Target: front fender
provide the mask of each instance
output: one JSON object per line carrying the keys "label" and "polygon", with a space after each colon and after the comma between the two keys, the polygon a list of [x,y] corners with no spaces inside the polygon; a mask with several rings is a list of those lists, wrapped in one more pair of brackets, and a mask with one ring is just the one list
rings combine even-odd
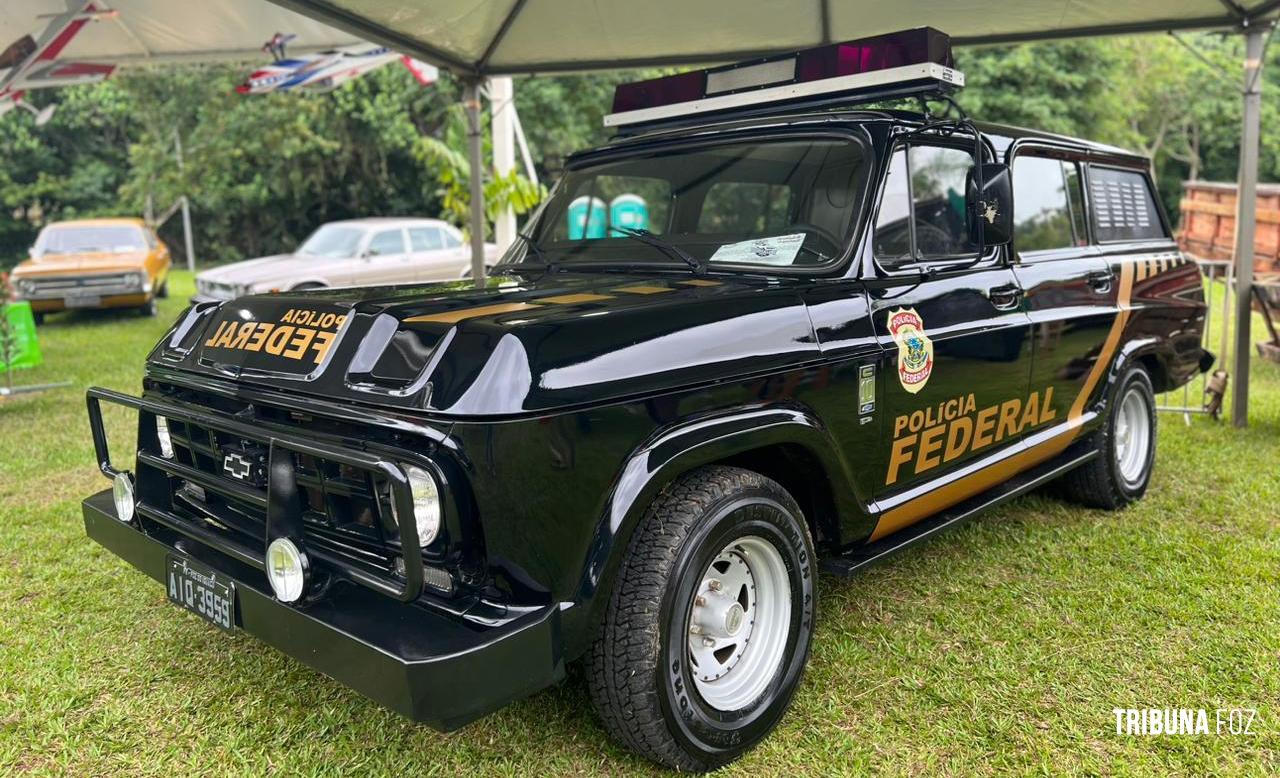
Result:
{"label": "front fender", "polygon": [[[685,472],[763,447],[784,444],[801,446],[820,463],[825,473],[815,473],[813,477],[829,479],[837,514],[865,509],[856,498],[839,450],[824,424],[808,409],[797,406],[759,406],[683,420],[655,432],[628,457],[608,497],[582,569],[583,573],[575,605],[566,615],[566,634],[581,638],[582,644],[567,646],[571,657],[586,646],[608,595],[630,537],[650,504],[663,488]],[[826,533],[838,532],[837,515],[809,517]]]}

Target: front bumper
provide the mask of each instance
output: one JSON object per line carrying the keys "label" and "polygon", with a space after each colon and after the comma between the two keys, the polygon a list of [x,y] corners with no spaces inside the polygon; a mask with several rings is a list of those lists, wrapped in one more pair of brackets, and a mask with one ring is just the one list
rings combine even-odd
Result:
{"label": "front bumper", "polygon": [[118,520],[109,488],[88,498],[82,504],[87,536],[159,582],[164,582],[166,555],[174,553],[194,558],[234,579],[237,627],[401,715],[448,732],[515,700],[552,684],[564,677],[558,607],[550,605],[494,627],[412,603],[403,603],[355,585],[336,586],[313,604],[295,608],[274,599],[264,572],[159,527],[145,532]]}
{"label": "front bumper", "polygon": [[34,312],[43,313],[55,313],[70,310],[88,310],[135,307],[146,305],[151,300],[151,294],[142,292],[125,294],[113,294],[105,296],[98,296],[92,305],[80,304],[74,301],[69,301],[65,296],[22,298],[29,301]]}

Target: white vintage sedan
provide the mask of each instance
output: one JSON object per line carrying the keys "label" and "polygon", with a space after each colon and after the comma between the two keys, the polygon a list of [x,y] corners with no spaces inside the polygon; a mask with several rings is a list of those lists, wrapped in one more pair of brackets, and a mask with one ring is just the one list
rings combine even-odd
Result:
{"label": "white vintage sedan", "polygon": [[[444,221],[433,219],[381,217],[332,222],[319,227],[294,253],[264,257],[225,265],[197,274],[194,301],[229,300],[246,294],[332,287],[374,286],[455,280],[469,277],[471,268],[470,246],[456,228]],[[499,253],[495,244],[485,243],[486,266],[497,262]]]}

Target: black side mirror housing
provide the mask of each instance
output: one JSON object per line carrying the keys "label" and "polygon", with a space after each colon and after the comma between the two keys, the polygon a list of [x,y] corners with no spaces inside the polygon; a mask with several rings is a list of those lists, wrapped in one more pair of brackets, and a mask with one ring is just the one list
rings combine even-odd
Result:
{"label": "black side mirror housing", "polygon": [[[982,249],[1010,244],[1013,236],[1013,199],[1011,170],[1008,165],[996,163],[987,163],[970,168],[967,183],[966,202],[968,213],[970,233]],[[979,171],[982,184],[980,192],[978,184]]]}

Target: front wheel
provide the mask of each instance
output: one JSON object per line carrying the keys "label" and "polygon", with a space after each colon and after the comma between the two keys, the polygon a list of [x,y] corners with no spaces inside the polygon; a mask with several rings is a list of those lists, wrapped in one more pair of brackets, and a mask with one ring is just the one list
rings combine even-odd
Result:
{"label": "front wheel", "polygon": [[1092,507],[1114,510],[1121,508],[1142,497],[1148,487],[1153,469],[1156,445],[1156,417],[1154,393],[1150,378],[1141,366],[1133,365],[1122,374],[1109,399],[1110,414],[1101,427],[1094,433],[1092,442],[1099,452],[1099,456],[1062,477],[1063,494],[1073,501]]}
{"label": "front wheel", "polygon": [[779,484],[756,473],[730,467],[710,467],[683,476],[659,495],[632,537],[614,585],[599,632],[586,660],[592,702],[612,737],[653,761],[678,769],[707,770],[732,761],[765,737],[782,717],[799,682],[808,657],[815,605],[812,544],[798,505]]}

